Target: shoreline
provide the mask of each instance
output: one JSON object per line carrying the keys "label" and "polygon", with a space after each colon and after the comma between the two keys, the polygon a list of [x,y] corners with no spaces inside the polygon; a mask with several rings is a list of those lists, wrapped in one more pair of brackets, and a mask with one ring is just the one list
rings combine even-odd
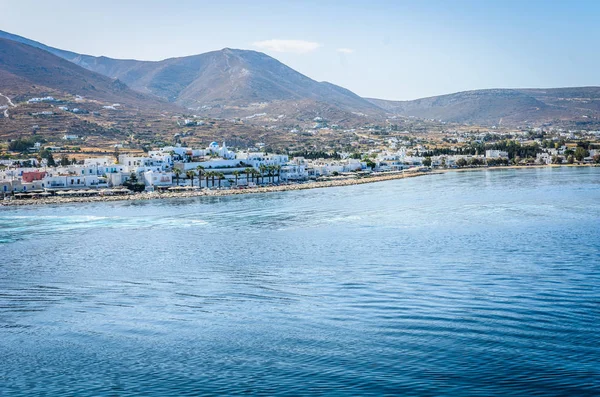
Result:
{"label": "shoreline", "polygon": [[201,190],[181,192],[149,193],[139,193],[120,196],[63,197],[54,197],[18,200],[0,200],[0,207],[43,205],[123,201],[139,201],[165,199],[204,197],[215,197],[250,194],[259,194],[289,191],[348,186],[402,179],[431,175],[438,175],[450,172],[465,172],[495,170],[506,170],[540,168],[571,167],[595,167],[595,165],[533,165],[531,166],[509,166],[464,168],[438,169],[427,171],[407,171],[387,173],[381,175],[349,178],[343,178],[324,181],[314,181],[305,183],[240,189],[214,190],[205,189]]}
{"label": "shoreline", "polygon": [[165,199],[205,197],[215,197],[250,194],[262,194],[266,193],[314,189],[332,187],[337,187],[379,182],[438,174],[440,173],[433,171],[422,172],[416,171],[410,172],[399,172],[373,176],[335,179],[326,181],[314,181],[305,183],[274,186],[258,187],[243,189],[214,190],[206,189],[193,191],[179,192],[172,192],[158,193],[158,192],[111,196],[71,197],[55,197],[17,200],[16,199],[0,201],[0,207],[17,206],[48,205],[56,204],[79,203],[123,201],[139,201]]}

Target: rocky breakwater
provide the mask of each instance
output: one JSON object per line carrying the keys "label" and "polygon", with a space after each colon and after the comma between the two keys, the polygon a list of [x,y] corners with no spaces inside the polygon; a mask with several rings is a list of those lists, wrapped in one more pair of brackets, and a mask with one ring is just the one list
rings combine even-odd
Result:
{"label": "rocky breakwater", "polygon": [[124,195],[112,195],[81,197],[70,197],[58,196],[24,199],[11,199],[0,201],[0,206],[39,205],[74,203],[105,202],[131,200],[144,200],[178,198],[189,198],[207,196],[223,196],[245,194],[256,194],[331,187],[337,187],[378,182],[435,174],[436,172],[407,171],[403,172],[394,172],[377,174],[365,176],[344,176],[321,181],[270,186],[256,187],[241,189],[236,188],[219,190],[213,189],[190,190],[181,192],[173,192],[175,191],[130,194]]}

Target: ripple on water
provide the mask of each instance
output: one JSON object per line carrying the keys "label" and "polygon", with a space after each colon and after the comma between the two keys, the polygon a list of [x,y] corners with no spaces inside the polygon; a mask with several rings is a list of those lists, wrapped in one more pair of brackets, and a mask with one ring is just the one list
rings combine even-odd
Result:
{"label": "ripple on water", "polygon": [[600,253],[598,169],[460,173],[342,188],[225,198],[164,201],[2,209],[0,216],[0,395],[232,395],[236,394],[289,395],[600,395],[600,332],[596,322],[600,315]]}

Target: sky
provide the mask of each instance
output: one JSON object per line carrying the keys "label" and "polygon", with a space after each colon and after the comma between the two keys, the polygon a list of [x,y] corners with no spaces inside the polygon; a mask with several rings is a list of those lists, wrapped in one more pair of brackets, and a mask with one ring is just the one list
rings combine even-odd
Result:
{"label": "sky", "polygon": [[600,85],[600,1],[525,0],[430,0],[412,1],[394,0],[346,1],[241,0],[197,1],[189,0],[129,0],[78,1],[0,0],[0,29],[58,48],[91,55],[144,60],[155,60],[197,54],[227,47],[262,51],[315,80],[326,81],[345,87],[364,97],[398,100],[405,100],[475,89],[494,88],[540,88]]}

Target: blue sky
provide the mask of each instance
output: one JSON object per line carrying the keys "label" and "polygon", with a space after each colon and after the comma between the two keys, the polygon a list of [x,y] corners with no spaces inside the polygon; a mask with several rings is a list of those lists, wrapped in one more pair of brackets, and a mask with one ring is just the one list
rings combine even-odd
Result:
{"label": "blue sky", "polygon": [[263,51],[315,80],[331,82],[350,89],[360,95],[388,99],[411,99],[472,89],[495,88],[579,86],[600,85],[600,1],[479,0],[413,1],[285,1],[244,1],[236,0],[204,1],[108,0],[93,2],[63,0],[54,2],[23,0],[0,0],[0,29],[36,40],[55,47],[93,55],[150,60],[189,55],[230,47]]}

